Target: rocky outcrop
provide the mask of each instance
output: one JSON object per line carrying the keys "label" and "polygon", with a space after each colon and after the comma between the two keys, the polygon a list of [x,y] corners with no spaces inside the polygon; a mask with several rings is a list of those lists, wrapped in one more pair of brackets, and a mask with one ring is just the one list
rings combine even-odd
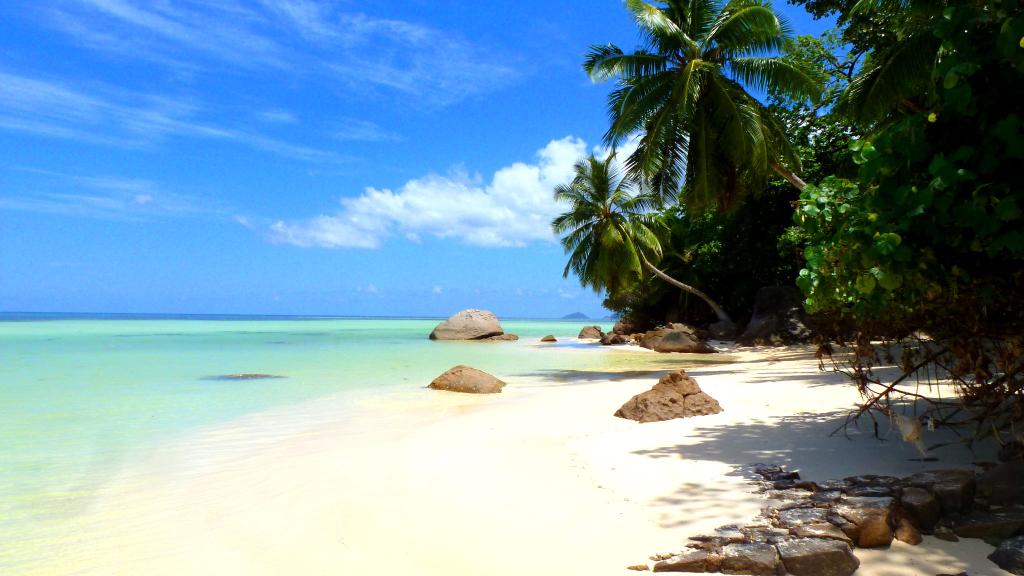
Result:
{"label": "rocky outcrop", "polygon": [[543,337],[542,337],[540,341],[546,343],[552,343],[557,342],[557,340],[555,336],[551,335],[547,335]]}
{"label": "rocky outcrop", "polygon": [[618,345],[627,344],[628,342],[627,338],[621,334],[613,333],[608,333],[601,336],[600,343],[605,346],[612,345]]}
{"label": "rocky outcrop", "polygon": [[756,295],[752,317],[743,333],[739,337],[738,342],[744,346],[767,345],[782,345],[809,341],[812,335],[806,324],[806,317],[803,307],[803,297],[798,288],[773,286],[761,288]]}
{"label": "rocky outcrop", "polygon": [[464,393],[485,394],[500,393],[506,383],[483,371],[464,365],[458,365],[448,370],[431,382],[428,387],[432,389]]}
{"label": "rocky outcrop", "polygon": [[621,418],[634,420],[643,423],[663,421],[672,419],[721,413],[722,409],[716,400],[703,392],[695,380],[688,376],[683,369],[663,377],[651,390],[635,396],[623,405],[614,415]]}
{"label": "rocky outcrop", "polygon": [[470,309],[459,312],[437,325],[430,335],[430,340],[480,340],[505,335],[504,331],[497,317],[490,311]]}
{"label": "rocky outcrop", "polygon": [[640,342],[641,347],[663,353],[691,353],[698,354],[713,353],[717,351],[701,339],[694,329],[680,325],[674,325],[678,327],[661,328],[646,332]]}
{"label": "rocky outcrop", "polygon": [[603,333],[600,326],[585,326],[580,332],[577,339],[590,339],[599,340],[603,337]]}
{"label": "rocky outcrop", "polygon": [[1024,536],[1020,536],[1006,540],[1001,543],[997,548],[988,558],[1002,569],[1012,574],[1024,576]]}
{"label": "rocky outcrop", "polygon": [[[717,528],[713,534],[692,536],[686,550],[676,553],[652,555],[656,572],[721,572],[729,574],[791,574],[797,576],[850,576],[860,565],[854,553],[855,549],[885,547],[895,539],[915,547],[922,542],[922,528],[940,539],[956,542],[961,538],[981,538],[998,548],[989,558],[1008,572],[1024,576],[1024,505],[994,506],[985,501],[980,480],[976,494],[973,470],[938,470],[921,472],[902,479],[890,476],[864,475],[818,483],[800,479],[800,473],[757,463],[749,468],[768,501],[759,518],[746,526],[732,525]],[[1024,492],[1024,483],[1017,482],[1016,491]]]}

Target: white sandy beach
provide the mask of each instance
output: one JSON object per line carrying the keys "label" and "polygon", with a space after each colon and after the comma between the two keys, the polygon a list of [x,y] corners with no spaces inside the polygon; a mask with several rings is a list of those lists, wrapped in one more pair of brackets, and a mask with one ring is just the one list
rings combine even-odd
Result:
{"label": "white sandy beach", "polygon": [[[280,414],[262,414],[161,449],[102,489],[78,543],[61,552],[61,564],[48,573],[179,575],[187,574],[478,575],[624,575],[629,564],[648,563],[650,554],[681,550],[686,538],[728,523],[751,521],[765,502],[744,475],[743,466],[756,462],[784,464],[814,481],[866,473],[904,475],[926,468],[964,466],[984,456],[957,449],[941,450],[938,462],[910,461],[919,454],[893,434],[884,444],[868,436],[828,436],[858,396],[842,376],[822,374],[807,349],[739,352],[734,363],[689,370],[705,391],[721,402],[723,414],[644,425],[611,416],[630,396],[650,388],[664,371],[618,375],[579,373],[512,378],[501,395],[473,396],[423,390],[364,402],[333,417],[330,401]],[[891,550],[857,551],[865,576],[969,573],[974,576],[1007,574],[985,559],[992,547],[972,539],[950,544],[928,536],[918,548],[895,542]],[[599,350],[565,350],[569,353],[605,353]]]}

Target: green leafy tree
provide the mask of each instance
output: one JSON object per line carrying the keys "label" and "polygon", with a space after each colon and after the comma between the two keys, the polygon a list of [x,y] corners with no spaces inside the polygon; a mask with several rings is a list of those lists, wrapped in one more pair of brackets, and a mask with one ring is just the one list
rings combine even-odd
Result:
{"label": "green leafy tree", "polygon": [[552,220],[552,226],[569,257],[563,276],[575,273],[583,285],[614,294],[630,288],[642,277],[645,270],[674,286],[700,298],[711,307],[719,321],[732,324],[731,319],[719,305],[703,292],[668,275],[653,264],[662,258],[662,246],[657,233],[663,226],[657,214],[652,212],[655,202],[651,195],[643,193],[615,167],[613,154],[602,160],[592,155],[575,164],[575,176],[571,184],[558,186],[554,192],[556,201],[567,203],[570,210]]}
{"label": "green leafy tree", "polygon": [[710,208],[732,209],[748,195],[762,190],[770,170],[774,170],[799,189],[806,185],[794,172],[800,165],[778,120],[744,88],[749,87],[786,94],[798,99],[817,99],[821,89],[814,77],[789,60],[775,55],[790,41],[790,28],[768,5],[757,0],[734,0],[725,4],[712,0],[667,0],[658,6],[639,0],[625,0],[647,45],[630,54],[615,45],[592,46],[583,66],[594,81],[617,80],[608,104],[611,123],[605,141],[613,147],[638,134],[637,150],[625,162],[633,177],[645,177],[664,198],[671,198],[685,185],[684,201],[694,213]]}

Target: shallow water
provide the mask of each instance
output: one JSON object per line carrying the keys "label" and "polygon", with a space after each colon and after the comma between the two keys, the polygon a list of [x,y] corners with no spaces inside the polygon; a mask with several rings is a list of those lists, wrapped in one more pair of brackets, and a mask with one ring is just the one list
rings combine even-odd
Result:
{"label": "shallow water", "polygon": [[[665,369],[691,362],[678,357],[598,351],[572,342],[536,347],[537,339],[546,334],[572,339],[588,321],[504,321],[505,330],[522,336],[519,343],[433,342],[426,339],[437,319],[284,319],[0,318],[0,510],[0,573],[28,573],[32,558],[42,549],[58,551],[77,517],[84,515],[97,488],[121,469],[151,454],[154,448],[205,427],[214,426],[251,414],[327,397],[333,401],[419,389],[454,364],[468,364],[502,377],[542,376],[557,384],[581,373]],[[263,374],[281,378],[227,379],[219,377],[236,374]]]}

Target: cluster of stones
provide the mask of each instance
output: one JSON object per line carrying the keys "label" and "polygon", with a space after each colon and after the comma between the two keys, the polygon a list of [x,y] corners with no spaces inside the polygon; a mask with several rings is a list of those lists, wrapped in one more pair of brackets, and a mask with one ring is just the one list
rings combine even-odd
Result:
{"label": "cluster of stones", "polygon": [[635,332],[636,327],[619,321],[613,328],[611,332],[605,334],[599,326],[588,326],[582,329],[578,337],[580,339],[598,340],[603,345],[612,345],[635,344],[651,350],[663,353],[680,353],[703,354],[718,352],[707,343],[708,332],[694,328],[685,324],[675,323],[652,330],[641,332]]}
{"label": "cluster of stones", "polygon": [[[859,561],[853,553],[856,548],[888,547],[895,539],[914,546],[922,542],[922,533],[953,541],[963,538],[979,538],[999,547],[989,558],[1011,574],[1024,574],[1024,485],[1020,481],[1023,463],[1005,463],[978,475],[972,470],[945,470],[921,472],[905,478],[868,475],[818,483],[800,479],[799,473],[777,466],[753,465],[754,477],[769,502],[758,519],[747,525],[721,526],[715,534],[693,537],[683,553],[652,556],[654,572],[718,572],[749,575],[848,576],[858,569]],[[648,569],[644,564],[633,569]]]}

